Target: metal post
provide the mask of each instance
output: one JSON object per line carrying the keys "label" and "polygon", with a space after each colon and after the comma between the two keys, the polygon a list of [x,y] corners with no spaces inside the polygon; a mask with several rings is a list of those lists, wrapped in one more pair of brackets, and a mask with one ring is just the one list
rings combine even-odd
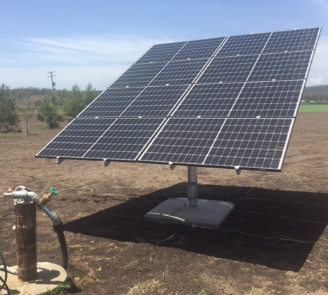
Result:
{"label": "metal post", "polygon": [[35,278],[37,274],[37,258],[36,235],[36,207],[35,203],[26,203],[28,202],[18,203],[18,201],[15,205],[16,223],[16,233],[17,255],[17,269],[19,278],[23,280],[30,280]]}
{"label": "metal post", "polygon": [[198,192],[197,173],[197,167],[193,166],[188,166],[188,180],[187,189],[188,207],[198,206],[197,205],[198,201]]}

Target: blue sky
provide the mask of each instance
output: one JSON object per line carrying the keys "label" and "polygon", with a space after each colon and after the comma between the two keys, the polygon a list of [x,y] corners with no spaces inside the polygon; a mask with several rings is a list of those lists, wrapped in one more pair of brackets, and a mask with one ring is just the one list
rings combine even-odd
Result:
{"label": "blue sky", "polygon": [[328,21],[328,0],[166,0],[119,0],[115,1],[95,0],[91,1],[71,0],[29,0],[0,0],[1,9],[0,26],[0,82],[12,88],[29,86],[51,88],[51,83],[47,73],[55,70],[57,89],[71,89],[74,84],[78,84],[83,90],[89,82],[98,90],[103,90],[154,44],[158,43],[199,39],[226,36],[304,28],[319,27],[323,28],[317,50],[310,73],[307,86],[328,84]]}

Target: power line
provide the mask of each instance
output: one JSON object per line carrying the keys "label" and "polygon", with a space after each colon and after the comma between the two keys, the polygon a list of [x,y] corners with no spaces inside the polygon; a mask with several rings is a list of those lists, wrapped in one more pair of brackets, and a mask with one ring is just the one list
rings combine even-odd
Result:
{"label": "power line", "polygon": [[51,75],[47,77],[49,78],[50,77],[51,78],[52,86],[52,90],[55,90],[55,82],[53,81],[53,77],[57,76],[52,74],[56,72],[54,71],[52,71],[47,74],[49,74]]}

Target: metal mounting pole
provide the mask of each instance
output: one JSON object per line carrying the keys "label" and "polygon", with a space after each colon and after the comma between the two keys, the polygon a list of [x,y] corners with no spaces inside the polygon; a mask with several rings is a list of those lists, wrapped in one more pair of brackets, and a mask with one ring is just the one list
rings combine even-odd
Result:
{"label": "metal mounting pole", "polygon": [[188,180],[187,189],[188,207],[192,207],[197,206],[198,200],[198,192],[197,173],[197,167],[193,166],[188,166]]}

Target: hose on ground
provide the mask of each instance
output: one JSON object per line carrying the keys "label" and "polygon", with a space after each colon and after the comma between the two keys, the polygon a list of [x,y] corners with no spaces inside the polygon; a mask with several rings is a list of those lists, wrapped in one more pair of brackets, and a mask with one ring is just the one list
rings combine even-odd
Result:
{"label": "hose on ground", "polygon": [[4,279],[3,279],[0,274],[0,283],[1,281],[0,289],[1,291],[4,287],[7,290],[8,294],[9,295],[10,295],[10,291],[8,286],[7,283],[8,273],[6,263],[4,258],[0,250],[0,257],[2,261],[2,264],[4,268],[3,270],[5,274],[5,275]]}
{"label": "hose on ground", "polygon": [[62,253],[63,263],[63,268],[66,270],[68,266],[68,253],[66,240],[64,234],[64,226],[62,222],[61,223],[57,225],[53,225],[53,228],[54,230],[57,234],[61,249]]}

